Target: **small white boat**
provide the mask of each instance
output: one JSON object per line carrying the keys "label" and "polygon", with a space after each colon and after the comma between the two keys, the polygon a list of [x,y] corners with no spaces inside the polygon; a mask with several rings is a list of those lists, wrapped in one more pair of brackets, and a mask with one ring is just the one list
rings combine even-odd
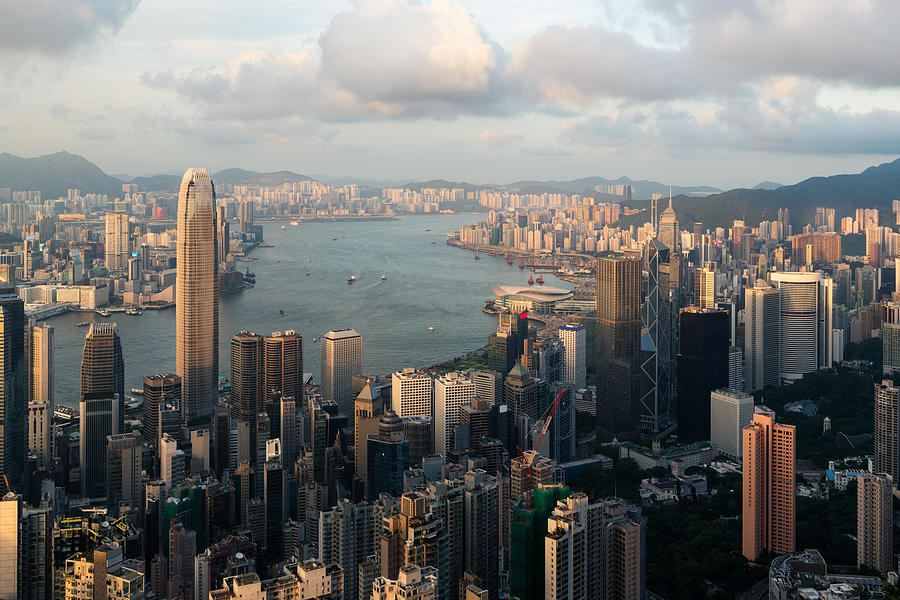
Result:
{"label": "small white boat", "polygon": [[286,228],[286,226],[285,225],[281,225],[281,230],[285,230]]}
{"label": "small white boat", "polygon": [[381,275],[381,280],[386,280],[386,276],[383,272]]}
{"label": "small white boat", "polygon": [[295,226],[295,227],[299,225],[300,224],[296,221],[291,221],[290,224],[291,226]]}
{"label": "small white boat", "polygon": [[431,332],[435,331],[435,328],[432,326],[430,326],[426,329]]}

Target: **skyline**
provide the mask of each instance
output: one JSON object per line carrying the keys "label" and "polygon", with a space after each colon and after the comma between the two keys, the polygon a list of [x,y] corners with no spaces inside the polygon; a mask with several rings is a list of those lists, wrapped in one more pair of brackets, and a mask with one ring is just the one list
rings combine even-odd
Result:
{"label": "skyline", "polygon": [[[444,179],[494,183],[526,178],[565,179],[594,175],[663,181],[677,185],[711,185],[722,188],[750,187],[766,179],[789,185],[812,175],[855,171],[897,157],[900,146],[889,134],[898,119],[898,77],[877,57],[895,44],[886,25],[899,9],[885,1],[847,7],[836,2],[816,3],[815,11],[758,0],[724,8],[694,0],[675,4],[567,1],[550,9],[538,5],[514,12],[509,2],[483,3],[450,0],[330,3],[327,7],[273,3],[262,9],[218,3],[192,5],[191,19],[179,19],[175,3],[62,1],[55,15],[15,0],[0,43],[3,113],[17,118],[0,118],[0,149],[28,157],[64,149],[89,156],[107,172],[143,175],[183,170],[190,162],[216,170],[233,167],[379,179]],[[200,18],[209,26],[201,35],[193,24]],[[81,20],[68,18],[79,8],[86,11]],[[755,44],[764,31],[767,47]]]}

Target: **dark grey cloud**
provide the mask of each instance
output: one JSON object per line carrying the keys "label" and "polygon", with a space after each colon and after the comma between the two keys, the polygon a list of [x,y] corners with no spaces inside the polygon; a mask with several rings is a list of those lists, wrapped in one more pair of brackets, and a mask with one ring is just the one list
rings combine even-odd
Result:
{"label": "dark grey cloud", "polygon": [[134,11],[140,0],[4,0],[0,14],[0,54],[23,57],[35,53],[47,55],[61,55],[79,45],[91,41],[99,34],[117,32]]}

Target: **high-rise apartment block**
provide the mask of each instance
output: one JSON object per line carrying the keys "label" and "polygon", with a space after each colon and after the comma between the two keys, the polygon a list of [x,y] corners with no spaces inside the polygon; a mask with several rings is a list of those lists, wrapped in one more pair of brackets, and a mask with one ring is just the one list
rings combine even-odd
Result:
{"label": "high-rise apartment block", "polygon": [[735,391],[728,389],[717,389],[710,392],[710,435],[709,439],[715,448],[721,453],[732,458],[738,459],[742,458],[742,431],[751,422],[754,411],[754,401],[752,396],[741,391]]}
{"label": "high-rise apartment block", "polygon": [[891,380],[883,380],[880,384],[876,383],[874,387],[874,440],[875,460],[874,469],[876,473],[886,473],[891,477],[894,487],[900,478],[900,388],[895,387]]}
{"label": "high-rise apartment block", "polygon": [[456,372],[446,374],[434,380],[434,400],[435,452],[446,458],[453,447],[454,431],[460,420],[460,411],[462,406],[471,402],[475,395],[475,384],[462,373]]}
{"label": "high-rise apartment block", "polygon": [[787,554],[795,551],[796,539],[795,494],[796,426],[777,423],[773,412],[760,405],[742,433],[743,470],[742,551],[744,557],[751,561],[755,560],[765,551],[777,554]]}
{"label": "high-rise apartment block", "polygon": [[122,211],[110,211],[105,216],[105,260],[106,268],[110,270],[125,270],[130,253],[129,218],[127,213]]}
{"label": "high-rise apartment block", "polygon": [[176,372],[182,379],[182,413],[184,422],[189,425],[206,424],[211,418],[218,391],[218,284],[217,235],[214,185],[206,169],[188,169],[181,182],[178,207],[177,233],[176,322]]}
{"label": "high-rise apartment block", "polygon": [[321,349],[321,381],[320,390],[324,401],[335,401],[342,413],[352,419],[353,411],[352,383],[353,377],[362,374],[363,338],[354,329],[330,330],[320,339]]}
{"label": "high-rise apartment block", "polygon": [[392,374],[391,396],[391,408],[399,417],[404,418],[414,416],[432,416],[432,409],[434,384],[431,376],[423,372],[410,368],[406,368]]}
{"label": "high-rise apartment block", "polygon": [[585,388],[586,382],[586,363],[587,341],[586,326],[582,324],[567,324],[559,327],[559,337],[563,344],[564,349],[563,374],[563,380],[573,384],[576,391]]}
{"label": "high-rise apartment block", "polygon": [[857,568],[867,567],[875,569],[884,574],[894,569],[893,538],[893,481],[890,475],[883,473],[879,474],[861,473],[857,476]]}

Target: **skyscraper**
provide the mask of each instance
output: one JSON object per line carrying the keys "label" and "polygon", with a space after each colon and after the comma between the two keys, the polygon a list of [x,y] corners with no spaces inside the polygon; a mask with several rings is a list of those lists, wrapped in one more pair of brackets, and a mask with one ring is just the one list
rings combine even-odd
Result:
{"label": "skyscraper", "polygon": [[469,403],[475,396],[475,384],[463,374],[455,371],[444,375],[434,380],[434,396],[435,452],[446,458],[453,447],[454,431],[460,420],[460,410],[463,405]]}
{"label": "skyscraper", "polygon": [[892,516],[893,497],[892,493],[893,481],[890,475],[883,473],[878,474],[860,473],[857,477],[857,568],[869,567],[877,570],[883,574],[893,570],[893,546],[892,531],[893,527]]}
{"label": "skyscraper", "polygon": [[367,442],[369,435],[376,435],[378,431],[378,425],[381,416],[384,412],[384,402],[380,395],[379,389],[369,381],[355,399],[354,422],[355,473],[363,482],[367,481],[367,471],[368,467],[367,454],[368,446]]}
{"label": "skyscraper", "polygon": [[875,472],[888,474],[892,479],[893,485],[896,486],[900,475],[900,388],[895,387],[891,380],[886,379],[879,384],[874,384],[874,439],[875,461],[874,468]]}
{"label": "skyscraper", "polygon": [[586,347],[587,343],[586,326],[582,324],[567,324],[559,327],[559,337],[563,344],[564,350],[564,358],[563,365],[564,369],[563,381],[573,384],[575,390],[584,389],[586,384]]}
{"label": "skyscraper", "polygon": [[[120,340],[116,324],[108,322],[93,322],[86,335],[81,366],[81,395],[96,394],[103,394],[111,398],[115,393],[120,403],[124,403],[125,394],[124,379],[124,363]],[[124,428],[124,404],[117,408],[118,419],[117,432]]]}
{"label": "skyscraper", "polygon": [[263,388],[264,400],[268,401],[272,394],[277,391],[281,396],[294,398],[298,405],[303,406],[303,372],[302,337],[293,330],[289,330],[282,332],[274,332],[264,338],[264,367]]}
{"label": "skyscraper", "polygon": [[79,432],[80,436],[79,453],[81,496],[87,498],[99,498],[107,495],[107,437],[118,434],[122,418],[120,414],[121,402],[116,392],[102,391],[82,393],[79,408]]}
{"label": "skyscraper", "polygon": [[707,263],[704,267],[695,269],[694,273],[695,289],[694,300],[696,305],[701,308],[716,308],[716,271],[714,263]]}
{"label": "skyscraper", "polygon": [[144,441],[155,446],[162,434],[159,416],[161,406],[164,410],[167,404],[172,404],[180,406],[181,398],[181,377],[172,373],[164,373],[145,376],[143,380],[143,397],[142,436]]}
{"label": "skyscraper", "polygon": [[597,264],[597,395],[597,415],[598,429],[603,439],[633,437],[638,425],[640,401],[640,366],[639,361],[641,318],[641,260],[618,256],[599,258]]}
{"label": "skyscraper", "polygon": [[352,376],[362,374],[363,339],[354,329],[330,330],[321,339],[321,383],[320,390],[324,401],[333,401],[337,403],[341,413],[352,419],[353,411],[352,382]]}
{"label": "skyscraper", "polygon": [[710,439],[710,391],[728,386],[728,348],[729,326],[728,315],[725,311],[690,307],[680,311],[680,353],[677,360],[678,378],[678,441],[691,442]]}
{"label": "skyscraper", "polygon": [[392,411],[387,411],[381,417],[379,423],[379,433],[375,436],[369,435],[367,442],[368,480],[366,485],[367,497],[371,500],[377,498],[380,493],[384,492],[397,496],[403,493],[403,472],[409,468],[409,443],[403,429],[403,424],[399,417]]}
{"label": "skyscraper", "polygon": [[831,367],[832,361],[832,309],[833,283],[830,277],[821,272],[776,272],[771,275],[772,284],[779,290],[780,304],[780,377],[782,381],[791,382],[802,378],[804,374]]}
{"label": "skyscraper", "polygon": [[415,416],[432,416],[433,381],[430,375],[410,368],[406,368],[392,374],[391,397],[391,409],[396,412],[399,417],[404,418]]}
{"label": "skyscraper", "polygon": [[30,391],[28,401],[28,444],[29,452],[37,456],[39,464],[49,470],[53,455],[54,439],[52,421],[55,408],[53,385],[53,327],[45,324],[29,328],[28,347],[30,373],[29,382]]}
{"label": "skyscraper", "polygon": [[105,262],[108,270],[121,270],[126,268],[129,255],[129,221],[128,214],[123,211],[112,211],[105,214]]}
{"label": "skyscraper", "polygon": [[142,438],[135,432],[107,436],[107,452],[106,461],[107,483],[107,505],[112,508],[114,514],[118,514],[118,507],[120,502],[125,503],[134,508],[139,510],[142,506],[141,470],[142,466]]}
{"label": "skyscraper", "polygon": [[777,423],[773,412],[763,406],[758,406],[751,422],[742,431],[743,469],[742,552],[744,557],[751,561],[756,560],[765,550],[777,554],[787,554],[795,551],[796,518],[795,513],[795,494],[796,426]]}
{"label": "skyscraper", "polygon": [[779,316],[780,306],[778,290],[758,279],[754,288],[745,287],[745,332],[744,355],[745,366],[744,371],[747,390],[751,392],[769,386],[777,386],[780,382],[780,359]]}
{"label": "skyscraper", "polygon": [[671,410],[675,400],[677,374],[675,356],[676,340],[674,295],[670,287],[670,250],[658,240],[651,240],[647,245],[648,280],[646,297],[642,306],[641,368],[642,380],[642,391],[640,403],[640,432],[655,438],[666,435],[672,426]]}
{"label": "skyscraper", "polygon": [[[251,447],[255,449],[254,434],[258,414],[263,411],[263,359],[264,350],[263,337],[248,331],[241,331],[232,338],[231,345],[231,368],[232,374],[231,403],[232,419],[246,422],[250,425],[251,437]],[[252,465],[257,461],[251,459]]]}
{"label": "skyscraper", "polygon": [[0,290],[0,361],[2,361],[2,378],[0,378],[0,424],[0,475],[5,475],[14,489],[21,490],[25,480],[25,458],[27,446],[27,364],[25,344],[25,326],[24,303],[10,288]]}
{"label": "skyscraper", "polygon": [[179,195],[177,230],[176,327],[176,372],[182,379],[182,414],[187,425],[206,425],[212,414],[218,391],[218,316],[217,235],[214,186],[206,169],[188,169],[182,180]]}
{"label": "skyscraper", "polygon": [[742,455],[742,431],[751,421],[754,410],[754,401],[752,396],[741,391],[736,391],[728,389],[717,389],[710,392],[710,434],[709,439],[718,452],[739,460]]}

